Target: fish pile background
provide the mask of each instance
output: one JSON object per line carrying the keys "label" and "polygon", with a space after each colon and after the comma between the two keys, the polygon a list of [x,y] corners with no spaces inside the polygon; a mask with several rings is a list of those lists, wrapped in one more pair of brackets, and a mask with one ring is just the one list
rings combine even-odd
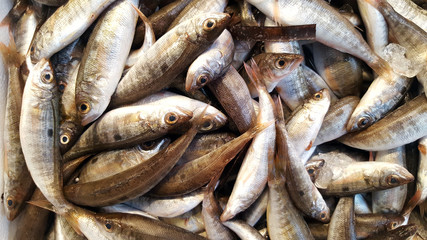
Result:
{"label": "fish pile background", "polygon": [[10,221],[2,226],[10,239],[352,239],[427,239],[426,209],[427,204],[427,3],[422,0],[348,0],[342,1],[294,0],[14,0],[12,8],[0,25],[9,32],[9,45],[0,42],[0,90],[0,151],[4,157],[2,188],[2,214]]}

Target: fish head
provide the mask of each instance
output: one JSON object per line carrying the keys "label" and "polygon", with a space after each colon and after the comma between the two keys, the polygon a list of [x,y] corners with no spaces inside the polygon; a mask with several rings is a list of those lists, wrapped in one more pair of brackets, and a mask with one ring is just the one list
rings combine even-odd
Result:
{"label": "fish head", "polygon": [[314,218],[324,223],[329,223],[330,219],[330,210],[326,203],[322,203],[324,204],[317,205],[320,207],[319,211],[316,211]]}
{"label": "fish head", "polygon": [[385,223],[384,225],[387,230],[392,230],[398,227],[402,224],[404,223],[405,219],[403,216],[396,214],[384,214],[385,219],[386,217]]}
{"label": "fish head", "polygon": [[[202,132],[207,132],[216,130],[225,125],[227,121],[227,117],[222,112],[215,108],[209,105],[203,117],[203,122],[197,131]],[[205,107],[201,107],[195,110],[195,115],[201,114]]]}
{"label": "fish head", "polygon": [[196,90],[204,86],[213,80],[217,77],[222,74],[220,70],[224,68],[225,63],[223,59],[224,56],[221,51],[217,50],[218,49],[214,49],[206,52],[201,55],[192,63],[188,69],[186,78],[185,87],[186,91],[189,92]]}
{"label": "fish head", "polygon": [[306,163],[305,166],[306,170],[308,173],[313,183],[316,179],[319,173],[319,170],[324,166],[325,162],[325,160],[323,159],[312,159]]}
{"label": "fish head", "polygon": [[205,13],[195,16],[193,19],[196,26],[197,40],[195,41],[208,42],[213,42],[223,31],[228,25],[231,19],[231,15],[224,13]]}
{"label": "fish head", "polygon": [[61,152],[64,153],[68,151],[73,145],[78,138],[83,129],[82,128],[76,121],[68,120],[66,120],[60,124],[59,139]]}
{"label": "fish head", "polygon": [[11,221],[15,219],[18,215],[22,207],[25,200],[25,195],[15,190],[9,192],[5,192],[2,196],[4,205],[5,214],[8,220]]}
{"label": "fish head", "polygon": [[33,88],[36,93],[41,99],[45,101],[49,101],[53,98],[56,97],[58,92],[54,75],[53,68],[49,60],[43,58],[36,64],[33,67],[30,71],[28,78]]}
{"label": "fish head", "polygon": [[331,100],[331,96],[328,90],[327,89],[323,89],[317,92],[309,99],[307,104],[304,104],[304,106],[310,109],[310,113],[309,118],[312,120],[316,119],[321,116],[323,117],[325,115],[329,108]]}
{"label": "fish head", "polygon": [[381,171],[383,171],[382,177],[380,179],[380,185],[386,188],[391,188],[406,184],[413,181],[414,180],[414,176],[405,168],[397,164],[393,164],[393,165],[394,166],[385,168]]}
{"label": "fish head", "polygon": [[375,118],[368,112],[364,111],[360,111],[356,108],[352,114],[347,124],[347,131],[352,132],[361,130],[366,128],[370,126],[375,122]]}
{"label": "fish head", "polygon": [[255,61],[258,65],[261,71],[268,74],[267,78],[272,79],[268,81],[276,82],[279,81],[290,73],[299,66],[304,59],[302,55],[286,53],[262,53],[253,57]]}
{"label": "fish head", "polygon": [[63,216],[65,217],[67,221],[72,227],[79,235],[83,236],[83,235],[89,239],[114,239],[114,231],[119,227],[116,224],[109,221],[101,216],[88,210],[74,206],[74,208],[66,212]]}

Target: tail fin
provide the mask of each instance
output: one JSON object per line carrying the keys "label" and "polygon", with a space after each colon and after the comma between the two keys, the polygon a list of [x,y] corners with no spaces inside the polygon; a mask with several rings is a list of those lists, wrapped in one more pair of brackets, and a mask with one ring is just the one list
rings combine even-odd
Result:
{"label": "tail fin", "polygon": [[412,211],[419,203],[421,199],[421,195],[422,191],[421,190],[417,190],[413,197],[409,200],[402,210],[401,213],[401,215],[405,217],[408,216],[409,218],[409,216]]}
{"label": "tail fin", "polygon": [[251,66],[247,65],[249,64],[244,63],[244,66],[250,80],[257,90],[259,93],[261,89],[266,89],[265,85],[264,84],[260,78],[262,75],[261,71],[254,59],[251,59]]}
{"label": "tail fin", "polygon": [[17,52],[15,42],[13,38],[12,32],[9,31],[9,37],[10,41],[9,46],[7,46],[3,43],[0,42],[0,52],[3,57],[4,60],[7,65],[14,65],[18,68],[25,60],[25,56],[23,56]]}
{"label": "tail fin", "polygon": [[148,18],[135,6],[132,4],[131,3],[132,6],[138,14],[139,16],[142,20],[145,26],[145,34],[143,46],[141,48],[142,51],[145,52],[154,44],[156,40],[152,25]]}

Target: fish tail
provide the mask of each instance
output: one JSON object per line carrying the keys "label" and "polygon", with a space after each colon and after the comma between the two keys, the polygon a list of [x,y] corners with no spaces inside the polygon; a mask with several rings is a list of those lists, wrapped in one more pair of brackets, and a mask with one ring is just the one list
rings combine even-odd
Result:
{"label": "fish tail", "polygon": [[377,58],[370,66],[374,71],[376,73],[380,76],[384,77],[385,79],[389,79],[393,78],[393,75],[396,75],[393,70],[389,63],[380,57],[378,55]]}
{"label": "fish tail", "polygon": [[282,104],[281,99],[278,95],[274,95],[272,96],[273,100],[275,109],[275,115],[276,121],[280,122],[281,121],[285,121],[284,115],[283,108]]}
{"label": "fish tail", "polygon": [[409,215],[416,206],[420,203],[422,192],[421,190],[417,190],[413,197],[412,197],[404,207],[401,212],[401,215],[404,216],[409,216]]}
{"label": "fish tail", "polygon": [[14,65],[18,67],[25,61],[25,57],[17,52],[15,43],[11,32],[9,32],[9,38],[10,38],[9,42],[9,46],[6,46],[4,43],[0,42],[0,53],[2,56],[4,60],[7,65]]}
{"label": "fish tail", "polygon": [[261,90],[262,89],[267,89],[261,79],[262,75],[260,68],[259,68],[254,59],[251,59],[251,66],[245,63],[244,64],[245,69],[252,84],[253,84],[259,93]]}
{"label": "fish tail", "polygon": [[51,203],[47,200],[43,199],[44,200],[40,200],[28,201],[27,203],[31,204],[38,207],[42,208],[55,213],[64,217],[67,221],[72,227],[79,235],[83,236],[83,234],[81,231],[77,221],[73,213],[77,211],[78,211],[78,207],[74,206],[71,204],[67,204],[67,206],[59,208],[56,207]]}

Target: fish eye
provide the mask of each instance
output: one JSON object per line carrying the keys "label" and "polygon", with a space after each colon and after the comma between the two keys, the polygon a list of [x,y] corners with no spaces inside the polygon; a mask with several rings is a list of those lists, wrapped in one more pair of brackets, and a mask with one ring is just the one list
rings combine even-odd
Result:
{"label": "fish eye", "polygon": [[371,120],[367,117],[362,117],[358,120],[357,125],[358,127],[363,128],[367,126],[367,125],[370,121]]}
{"label": "fish eye", "polygon": [[64,92],[65,89],[67,85],[66,83],[61,81],[59,84],[58,88],[60,92]]}
{"label": "fish eye", "polygon": [[321,92],[318,92],[314,94],[314,99],[318,100],[322,99],[323,95]]}
{"label": "fish eye", "polygon": [[70,138],[68,134],[64,134],[60,136],[60,143],[64,145],[69,143]]}
{"label": "fish eye", "polygon": [[113,223],[108,222],[107,221],[104,225],[106,229],[108,232],[112,232],[113,225],[111,224]]}
{"label": "fish eye", "polygon": [[144,150],[148,150],[152,149],[152,148],[154,145],[155,141],[148,141],[143,143],[142,142],[141,146]]}
{"label": "fish eye", "polygon": [[53,80],[53,76],[51,72],[47,71],[46,71],[42,73],[42,78],[43,82],[47,83],[51,83]]}
{"label": "fish eye", "polygon": [[7,207],[10,208],[14,208],[15,206],[15,202],[13,197],[12,196],[8,196],[6,200],[7,204]]}
{"label": "fish eye", "polygon": [[314,172],[314,169],[311,168],[306,171],[311,175],[314,174],[315,170]]}
{"label": "fish eye", "polygon": [[321,212],[320,217],[321,220],[323,221],[327,220],[327,214],[325,212]]}
{"label": "fish eye", "polygon": [[283,59],[279,59],[275,62],[275,66],[280,69],[283,68],[284,68],[284,67],[286,63]]}
{"label": "fish eye", "polygon": [[203,29],[207,31],[209,31],[213,30],[216,26],[216,21],[213,19],[208,19],[204,21],[203,25]]}
{"label": "fish eye", "polygon": [[387,177],[387,184],[391,185],[395,185],[400,183],[398,176],[394,175],[391,175]]}
{"label": "fish eye", "polygon": [[210,120],[208,120],[204,122],[202,126],[202,127],[204,130],[208,130],[212,129],[213,125],[212,127],[212,124]]}
{"label": "fish eye", "polygon": [[30,49],[30,52],[33,53],[34,51],[34,47],[33,45]]}
{"label": "fish eye", "polygon": [[202,76],[199,76],[197,80],[197,84],[200,86],[202,86],[208,82],[208,77],[204,75],[200,75]]}
{"label": "fish eye", "polygon": [[170,125],[171,125],[175,124],[178,120],[178,117],[176,113],[172,112],[171,112],[167,114],[166,114],[165,118],[165,122]]}
{"label": "fish eye", "polygon": [[88,112],[89,112],[90,109],[90,105],[87,103],[85,102],[81,104],[79,108],[79,111],[84,114]]}

